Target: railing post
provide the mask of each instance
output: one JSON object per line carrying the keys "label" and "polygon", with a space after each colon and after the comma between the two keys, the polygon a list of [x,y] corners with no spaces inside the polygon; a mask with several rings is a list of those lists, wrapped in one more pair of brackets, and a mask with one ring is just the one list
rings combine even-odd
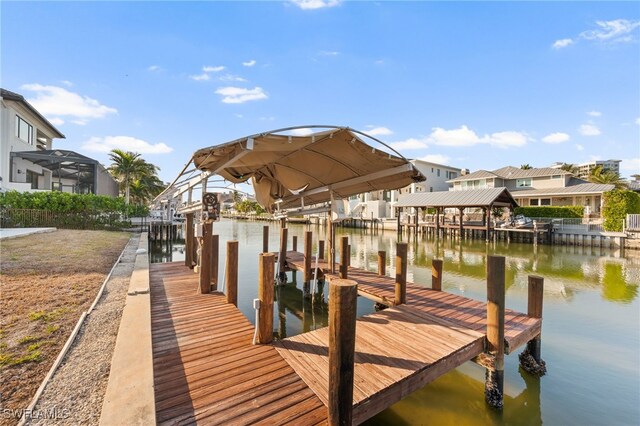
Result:
{"label": "railing post", "polygon": [[439,259],[432,259],[432,290],[442,291],[442,280],[443,260]]}
{"label": "railing post", "polygon": [[386,274],[386,251],[378,251],[378,275],[383,276],[387,275]]}
{"label": "railing post", "polygon": [[292,238],[292,251],[298,252],[297,251],[297,239],[298,237],[294,235]]}
{"label": "railing post", "polygon": [[340,272],[339,274],[341,279],[348,279],[348,267],[350,254],[348,248],[348,238],[349,237],[345,236],[341,238],[341,243],[340,247],[341,253],[340,268]]}
{"label": "railing post", "polygon": [[504,352],[505,348],[504,337],[505,305],[505,258],[502,256],[496,256],[490,255],[487,259],[487,340],[489,353],[493,359],[493,366],[487,370],[485,386],[485,398],[488,404],[496,408],[501,408],[503,404],[504,374]]}
{"label": "railing post", "polygon": [[211,266],[212,244],[212,233],[213,227],[211,222],[204,222],[199,226],[202,226],[202,234],[201,257],[199,276],[199,290],[200,294],[206,294],[210,293],[211,285]]}
{"label": "railing post", "polygon": [[270,226],[266,225],[264,226],[263,227],[263,253],[267,253],[269,251],[268,246],[269,248],[269,227]]}
{"label": "railing post", "polygon": [[287,246],[288,232],[288,228],[285,227],[281,228],[280,240],[279,263],[278,277],[280,282],[286,282],[286,260]]}
{"label": "railing post", "polygon": [[226,280],[225,287],[226,289],[227,303],[231,303],[237,306],[237,295],[238,273],[238,241],[227,241],[226,273]]}
{"label": "railing post", "polygon": [[329,381],[328,404],[328,420],[330,425],[352,425],[355,344],[357,285],[355,281],[342,279],[335,279],[330,281],[329,294]]}
{"label": "railing post", "polygon": [[[194,266],[193,261],[193,254],[192,249],[193,245],[194,231],[193,223],[194,215],[193,213],[187,213],[186,216],[185,228],[186,233],[185,238],[185,266],[193,269]],[[156,241],[158,236],[156,230],[155,235]],[[158,229],[157,224],[154,228]]]}
{"label": "railing post", "polygon": [[323,240],[319,240],[318,245],[318,252],[319,254],[318,259],[320,260],[324,260],[325,258],[325,241]]}
{"label": "railing post", "polygon": [[212,235],[211,242],[211,291],[215,291],[217,290],[219,271],[219,235],[215,234],[216,235]]}
{"label": "railing post", "polygon": [[[539,334],[527,342],[527,347],[519,357],[522,368],[529,373],[540,377],[546,373],[546,364],[541,358],[541,334]],[[543,304],[544,280],[541,276],[530,275],[528,278],[528,305],[527,316],[534,318],[542,318]]]}
{"label": "railing post", "polygon": [[406,304],[406,291],[407,269],[407,243],[397,243],[396,256],[396,269],[395,292],[395,305]]}
{"label": "railing post", "polygon": [[260,301],[259,314],[259,323],[257,341],[262,344],[270,343],[273,339],[273,313],[274,291],[274,281],[273,283],[275,255],[272,253],[261,253],[259,256],[259,280],[258,297]]}

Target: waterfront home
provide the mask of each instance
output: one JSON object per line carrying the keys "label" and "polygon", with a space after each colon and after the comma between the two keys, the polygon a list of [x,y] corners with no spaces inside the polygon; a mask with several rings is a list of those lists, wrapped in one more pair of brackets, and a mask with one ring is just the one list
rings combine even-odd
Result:
{"label": "waterfront home", "polygon": [[595,184],[575,177],[569,172],[554,168],[541,168],[521,169],[510,165],[493,171],[480,170],[450,180],[453,191],[506,187],[520,206],[569,206],[576,205],[585,207],[585,215],[599,216],[603,206],[603,193],[614,189],[614,185],[604,184]]}
{"label": "waterfront home", "polygon": [[101,195],[118,196],[118,184],[98,161],[70,150],[53,149],[53,139],[65,139],[64,135],[21,95],[1,88],[0,101],[0,120],[2,124],[0,134],[0,190],[35,191],[60,191],[74,193],[91,193]]}

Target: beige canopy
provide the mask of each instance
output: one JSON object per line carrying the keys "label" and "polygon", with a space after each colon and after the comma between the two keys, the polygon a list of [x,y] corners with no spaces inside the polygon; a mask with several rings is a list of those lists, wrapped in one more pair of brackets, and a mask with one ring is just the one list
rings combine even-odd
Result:
{"label": "beige canopy", "polygon": [[333,198],[344,198],[369,191],[397,189],[426,178],[404,158],[386,153],[363,142],[359,135],[364,134],[348,128],[337,127],[303,136],[287,135],[277,131],[256,135],[220,145],[198,150],[193,154],[193,161],[197,169],[219,175],[233,183],[240,183],[251,179],[257,200],[264,208],[271,212],[277,204],[283,209],[308,206],[329,201]]}

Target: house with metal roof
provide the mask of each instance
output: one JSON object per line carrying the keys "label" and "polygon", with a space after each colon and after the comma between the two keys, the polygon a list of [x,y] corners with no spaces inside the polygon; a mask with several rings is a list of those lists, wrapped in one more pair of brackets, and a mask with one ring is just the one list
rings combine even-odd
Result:
{"label": "house with metal roof", "polygon": [[567,206],[576,205],[585,206],[585,214],[599,215],[603,205],[603,193],[614,189],[614,185],[604,184],[594,184],[575,177],[569,172],[555,168],[540,168],[522,169],[511,166],[490,171],[479,170],[469,174],[463,175],[449,181],[452,185],[452,191],[461,191],[473,189],[498,188],[507,188],[520,206]]}
{"label": "house with metal roof", "polygon": [[73,151],[53,149],[53,139],[65,139],[64,135],[20,94],[0,88],[0,120],[2,124],[0,132],[0,190],[35,191],[50,191],[55,190],[73,193],[92,193],[100,195],[118,196],[118,184],[98,161]]}

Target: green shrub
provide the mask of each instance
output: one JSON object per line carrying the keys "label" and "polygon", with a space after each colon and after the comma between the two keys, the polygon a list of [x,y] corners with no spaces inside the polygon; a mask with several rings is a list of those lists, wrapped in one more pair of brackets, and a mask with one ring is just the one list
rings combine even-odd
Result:
{"label": "green shrub", "polygon": [[514,210],[516,215],[523,215],[528,217],[545,218],[582,218],[584,214],[584,206],[531,206],[529,207],[518,207]]}
{"label": "green shrub", "polygon": [[623,189],[614,189],[603,194],[604,201],[604,205],[602,213],[603,219],[603,226],[606,231],[622,231],[623,223],[627,214],[636,214],[640,213],[640,195],[632,191]]}

